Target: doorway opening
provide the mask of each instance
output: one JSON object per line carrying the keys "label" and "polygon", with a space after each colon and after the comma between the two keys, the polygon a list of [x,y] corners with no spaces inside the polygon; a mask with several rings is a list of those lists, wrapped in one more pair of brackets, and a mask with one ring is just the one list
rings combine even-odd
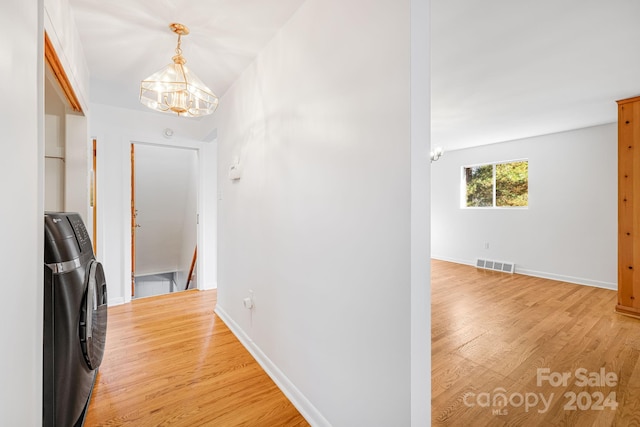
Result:
{"label": "doorway opening", "polygon": [[197,260],[198,213],[198,154],[197,150],[172,146],[162,146],[136,142],[131,144],[131,253],[132,257],[131,288],[132,299],[175,292],[197,288],[196,266]]}

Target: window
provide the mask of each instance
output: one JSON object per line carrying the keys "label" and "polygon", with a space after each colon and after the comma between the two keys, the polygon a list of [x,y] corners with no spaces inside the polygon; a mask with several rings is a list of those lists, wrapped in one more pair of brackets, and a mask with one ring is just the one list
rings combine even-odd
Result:
{"label": "window", "polygon": [[472,166],[463,168],[464,176],[463,175],[464,196],[463,207],[473,208],[478,207],[528,207],[528,160]]}

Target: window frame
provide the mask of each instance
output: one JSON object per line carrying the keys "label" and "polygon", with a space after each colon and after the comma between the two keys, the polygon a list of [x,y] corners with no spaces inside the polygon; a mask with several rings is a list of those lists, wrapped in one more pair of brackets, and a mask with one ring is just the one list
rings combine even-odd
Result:
{"label": "window frame", "polygon": [[[528,185],[529,181],[529,175],[528,164],[527,167],[527,206],[496,206],[496,195],[497,191],[496,184],[496,166],[502,164],[525,162],[529,163],[529,158],[521,158],[519,159],[480,163],[468,165],[463,165],[461,168],[461,182],[460,205],[461,209],[476,209],[485,210],[489,209],[527,210],[529,207],[528,195],[529,191]],[[484,166],[492,166],[492,206],[467,206],[467,192],[466,169],[471,168],[482,167]]]}

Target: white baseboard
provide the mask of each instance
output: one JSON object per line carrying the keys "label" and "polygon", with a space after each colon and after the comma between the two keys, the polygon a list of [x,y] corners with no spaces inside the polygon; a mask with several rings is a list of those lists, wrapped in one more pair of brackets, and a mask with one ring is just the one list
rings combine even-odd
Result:
{"label": "white baseboard", "polygon": [[447,257],[443,257],[435,255],[431,255],[431,258],[437,260],[459,264],[467,265],[471,266],[475,266],[475,260],[470,261],[458,259],[451,258]]}
{"label": "white baseboard", "polygon": [[210,290],[217,289],[217,282],[212,282],[214,283],[207,283],[203,284],[202,289],[203,290]]}
{"label": "white baseboard", "polygon": [[223,321],[227,326],[254,358],[301,414],[313,427],[331,427],[331,425],[313,405],[286,376],[262,351],[227,313],[218,304],[214,311]]}
{"label": "white baseboard", "polygon": [[[617,283],[603,282],[584,278],[580,278],[569,276],[520,268],[516,262],[515,269],[515,273],[529,276],[542,278],[564,282],[600,288],[617,291]],[[432,255],[432,259],[472,266],[475,266],[475,260],[462,260]]]}
{"label": "white baseboard", "polygon": [[516,273],[519,274],[542,278],[582,285],[583,285],[617,291],[617,283],[602,282],[589,279],[572,277],[573,276],[567,276],[525,269],[519,269],[516,264]]}
{"label": "white baseboard", "polygon": [[108,299],[108,306],[112,306],[121,305],[125,303],[125,301],[123,297],[117,297],[119,298]]}

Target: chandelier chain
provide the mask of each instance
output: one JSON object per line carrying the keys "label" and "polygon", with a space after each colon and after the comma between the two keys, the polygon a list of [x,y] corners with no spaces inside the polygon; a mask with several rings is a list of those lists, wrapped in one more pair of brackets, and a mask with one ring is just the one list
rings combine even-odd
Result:
{"label": "chandelier chain", "polygon": [[181,44],[181,34],[178,34],[178,38],[176,50],[175,51],[177,55],[182,55]]}

